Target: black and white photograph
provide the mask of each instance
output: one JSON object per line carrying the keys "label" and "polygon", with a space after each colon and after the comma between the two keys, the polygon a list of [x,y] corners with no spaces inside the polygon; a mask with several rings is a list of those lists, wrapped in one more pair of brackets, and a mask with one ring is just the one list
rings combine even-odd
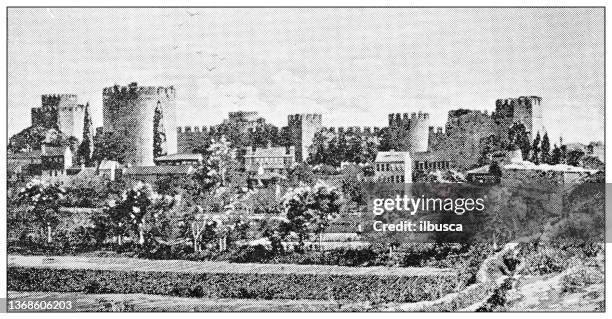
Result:
{"label": "black and white photograph", "polygon": [[7,312],[51,313],[90,312],[605,312],[606,183],[605,178],[605,7],[10,7],[6,7],[6,197],[5,216],[6,274],[1,277]]}

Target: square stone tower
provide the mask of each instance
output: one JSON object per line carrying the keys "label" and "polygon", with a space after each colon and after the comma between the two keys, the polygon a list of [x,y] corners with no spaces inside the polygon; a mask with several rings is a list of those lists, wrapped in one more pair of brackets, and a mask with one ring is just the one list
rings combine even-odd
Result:
{"label": "square stone tower", "polygon": [[316,132],[322,128],[322,114],[295,114],[288,116],[288,126],[292,143],[295,147],[295,157],[296,161],[306,161],[309,155],[309,148],[311,147]]}

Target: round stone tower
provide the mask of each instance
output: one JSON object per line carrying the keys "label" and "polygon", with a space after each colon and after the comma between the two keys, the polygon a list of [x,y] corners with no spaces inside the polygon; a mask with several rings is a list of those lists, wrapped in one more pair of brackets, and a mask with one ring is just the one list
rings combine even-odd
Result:
{"label": "round stone tower", "polygon": [[167,87],[139,86],[135,82],[125,86],[116,86],[104,88],[103,93],[103,126],[104,132],[115,132],[133,146],[126,155],[126,162],[133,165],[142,166],[154,165],[153,150],[153,126],[155,109],[160,105],[164,113],[163,118],[166,137],[166,151],[169,155],[177,152],[177,142],[175,89],[171,86]]}
{"label": "round stone tower", "polygon": [[410,148],[411,153],[420,152],[426,152],[428,149],[430,119],[430,117],[428,113],[419,112],[418,114],[414,113],[411,114],[408,136]]}

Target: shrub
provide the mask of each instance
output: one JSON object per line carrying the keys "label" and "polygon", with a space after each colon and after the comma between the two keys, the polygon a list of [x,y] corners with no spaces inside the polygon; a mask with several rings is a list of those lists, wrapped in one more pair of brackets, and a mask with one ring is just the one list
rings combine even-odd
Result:
{"label": "shrub", "polygon": [[575,292],[579,291],[589,285],[604,282],[604,277],[603,273],[594,267],[589,267],[581,265],[569,269],[567,273],[561,277],[560,282],[563,288],[563,292]]}
{"label": "shrub", "polygon": [[314,300],[343,300],[353,302],[375,300],[382,302],[411,302],[425,300],[433,300],[456,290],[461,284],[456,276],[451,274],[410,276],[369,274],[361,275],[314,273],[200,273],[178,272],[126,271],[9,267],[8,272],[8,289],[16,291],[36,291],[116,293],[120,294],[139,293],[188,297],[221,298],[307,299]]}
{"label": "shrub", "polygon": [[603,243],[548,243],[544,244],[540,243],[532,243],[523,246],[519,257],[524,260],[524,264],[522,274],[539,275],[543,275],[562,271],[569,268],[577,260],[584,260],[588,258],[596,256],[603,251]]}

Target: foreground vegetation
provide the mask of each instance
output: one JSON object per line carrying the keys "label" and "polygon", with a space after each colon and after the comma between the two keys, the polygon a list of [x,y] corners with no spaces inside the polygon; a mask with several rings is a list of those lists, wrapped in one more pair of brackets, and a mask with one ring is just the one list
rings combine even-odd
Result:
{"label": "foreground vegetation", "polygon": [[40,257],[43,265],[26,266],[32,262],[32,257],[16,258],[8,270],[9,290],[99,293],[139,293],[185,297],[267,299],[282,299],[339,300],[353,302],[360,301],[393,302],[412,302],[420,300],[433,300],[460,288],[464,285],[455,272],[435,269],[393,268],[363,268],[347,267],[237,264],[217,263],[202,263],[170,261],[138,261],[131,259],[98,258],[84,263],[82,258],[65,259],[57,258],[47,261]]}

